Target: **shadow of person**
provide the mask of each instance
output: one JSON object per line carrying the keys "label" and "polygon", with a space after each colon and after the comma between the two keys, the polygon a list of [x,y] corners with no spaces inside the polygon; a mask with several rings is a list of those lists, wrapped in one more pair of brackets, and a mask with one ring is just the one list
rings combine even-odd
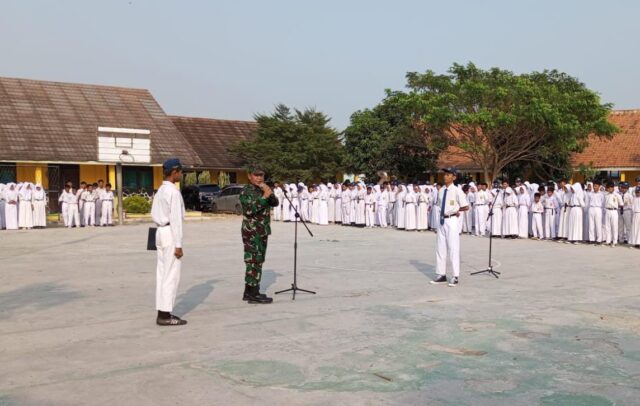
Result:
{"label": "shadow of person", "polygon": [[179,296],[176,300],[177,303],[174,310],[175,313],[181,315],[186,315],[204,302],[214,289],[214,285],[218,280],[210,280],[191,287],[185,292]]}
{"label": "shadow of person", "polygon": [[430,264],[428,264],[415,260],[411,260],[410,263],[413,266],[419,271],[426,277],[431,280],[435,277],[435,266]]}
{"label": "shadow of person", "polygon": [[278,276],[282,276],[282,274],[274,272],[273,270],[263,270],[261,284],[261,290],[265,293],[267,289],[274,284]]}

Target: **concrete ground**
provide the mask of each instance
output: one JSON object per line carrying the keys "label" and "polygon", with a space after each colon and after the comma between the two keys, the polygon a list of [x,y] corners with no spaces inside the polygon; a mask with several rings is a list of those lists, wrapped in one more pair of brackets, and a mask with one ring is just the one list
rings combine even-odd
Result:
{"label": "concrete ground", "polygon": [[[467,405],[638,405],[640,397],[640,250],[569,245],[534,241],[494,241],[495,264],[502,278],[468,275],[486,265],[488,239],[462,236],[462,284],[456,288],[430,285],[435,263],[435,234],[314,226],[315,239],[299,229],[299,287],[318,291],[318,295],[278,295],[273,305],[249,305],[240,300],[243,287],[243,267],[239,217],[186,223],[185,256],[176,312],[190,322],[185,328],[164,328],[154,325],[155,253],[145,251],[147,225],[141,224],[103,229],[53,229],[25,232],[0,232],[0,405]],[[269,293],[289,287],[293,277],[293,224],[274,224],[262,285]]]}

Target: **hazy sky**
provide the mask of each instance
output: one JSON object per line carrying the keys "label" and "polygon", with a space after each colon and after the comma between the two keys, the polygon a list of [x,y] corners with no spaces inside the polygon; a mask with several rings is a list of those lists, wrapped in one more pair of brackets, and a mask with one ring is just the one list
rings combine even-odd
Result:
{"label": "hazy sky", "polygon": [[403,88],[405,72],[431,69],[442,73],[454,62],[472,61],[484,68],[496,66],[519,72],[556,68],[578,77],[619,109],[640,108],[640,1],[517,0],[505,1],[364,1],[356,0],[288,1],[102,0],[0,0],[0,76],[148,88],[169,114],[231,119],[251,119],[255,112],[270,112],[277,102],[300,108],[312,106],[330,115],[334,127],[344,129],[352,112],[375,105],[383,96],[384,88]]}

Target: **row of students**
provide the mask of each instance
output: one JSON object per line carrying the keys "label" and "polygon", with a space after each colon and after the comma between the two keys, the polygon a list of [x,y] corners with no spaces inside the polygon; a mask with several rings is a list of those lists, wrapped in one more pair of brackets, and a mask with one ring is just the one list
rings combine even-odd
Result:
{"label": "row of students", "polygon": [[[495,183],[491,189],[486,183],[458,185],[470,203],[470,209],[461,215],[460,232],[481,236],[489,235],[505,238],[532,238],[576,243],[585,242],[615,246],[621,241],[634,246],[640,245],[639,231],[640,213],[635,189],[624,182],[614,187],[611,193],[606,192],[606,187],[598,182],[588,182],[584,188],[580,183],[568,184],[566,180],[539,185],[517,179],[512,186],[507,180]],[[274,191],[282,204],[274,210],[274,220],[279,221],[294,221],[296,208],[303,219],[321,225],[333,223],[363,227],[394,227],[400,230],[417,231],[437,230],[440,209],[437,203],[437,194],[442,185],[383,184],[375,186],[346,182],[342,184],[315,185],[308,188],[303,184],[276,184]],[[616,204],[615,214],[611,213]],[[612,223],[615,216],[617,223]],[[640,188],[640,177],[637,181]]]}
{"label": "row of students", "polygon": [[96,226],[113,226],[113,207],[114,195],[111,189],[112,185],[100,180],[92,185],[82,181],[79,188],[74,190],[72,182],[66,182],[65,187],[58,200],[60,204],[63,221],[65,226],[69,228],[75,227]]}
{"label": "row of students", "polygon": [[0,229],[7,230],[46,228],[46,212],[47,196],[41,184],[35,184],[27,183],[17,183],[0,184]]}

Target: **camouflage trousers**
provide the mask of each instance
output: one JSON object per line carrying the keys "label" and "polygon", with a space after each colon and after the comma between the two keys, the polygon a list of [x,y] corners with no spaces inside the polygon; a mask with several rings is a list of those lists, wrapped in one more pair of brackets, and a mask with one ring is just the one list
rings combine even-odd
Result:
{"label": "camouflage trousers", "polygon": [[246,266],[245,275],[245,283],[250,286],[259,286],[262,274],[262,266],[265,260],[267,246],[268,236],[265,236],[250,232],[246,232],[243,230],[242,235],[244,250],[244,261]]}

